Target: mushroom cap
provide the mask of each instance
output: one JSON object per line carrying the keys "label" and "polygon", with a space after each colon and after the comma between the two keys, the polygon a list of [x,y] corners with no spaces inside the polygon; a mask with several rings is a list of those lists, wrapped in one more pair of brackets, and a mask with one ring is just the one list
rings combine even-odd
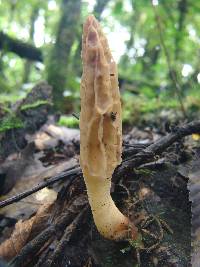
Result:
{"label": "mushroom cap", "polygon": [[80,162],[84,177],[94,177],[104,179],[111,177],[116,166],[121,163],[122,137],[121,103],[118,82],[118,76],[116,64],[113,59],[111,53],[107,40],[98,22],[92,14],[87,19],[83,27],[82,48],[83,73],[81,83],[81,92],[80,90],[81,100],[80,129]]}

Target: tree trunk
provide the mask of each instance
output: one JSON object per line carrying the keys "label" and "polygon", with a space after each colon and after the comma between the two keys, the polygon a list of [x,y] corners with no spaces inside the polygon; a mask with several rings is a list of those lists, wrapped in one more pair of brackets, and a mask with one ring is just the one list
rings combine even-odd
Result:
{"label": "tree trunk", "polygon": [[97,20],[101,20],[101,16],[106,6],[110,0],[97,0],[96,4],[94,8],[93,13],[95,16]]}
{"label": "tree trunk", "polygon": [[80,14],[80,10],[81,0],[75,0],[71,1],[67,0],[62,0],[61,7],[60,6],[61,13],[60,20],[58,26],[56,37],[56,41],[54,46],[51,52],[50,59],[47,67],[48,83],[53,86],[53,96],[55,108],[58,109],[63,110],[64,106],[63,99],[63,91],[64,93],[67,77],[68,61],[70,54],[72,46],[76,37],[77,32],[78,28],[77,25],[79,21]]}
{"label": "tree trunk", "polygon": [[[34,24],[38,16],[38,14],[39,8],[37,7],[33,9],[32,12],[30,20],[30,25],[29,40],[31,44],[34,44],[33,38],[34,36]],[[23,84],[28,82],[30,74],[32,67],[32,61],[28,60],[26,60],[26,62],[24,64],[24,71],[22,81]]]}

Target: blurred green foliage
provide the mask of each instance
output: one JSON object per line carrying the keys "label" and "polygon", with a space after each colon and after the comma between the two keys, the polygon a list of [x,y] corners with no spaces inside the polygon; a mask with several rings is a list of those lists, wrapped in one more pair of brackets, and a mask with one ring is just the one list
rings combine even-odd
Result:
{"label": "blurred green foliage", "polygon": [[64,126],[70,128],[78,128],[79,126],[79,120],[76,118],[72,116],[66,116],[62,115],[59,120],[58,123],[59,126]]}
{"label": "blurred green foliage", "polygon": [[2,119],[0,119],[0,133],[3,132],[4,132],[11,129],[23,128],[23,122],[16,116],[12,114],[10,114],[6,116]]}
{"label": "blurred green foliage", "polygon": [[[66,27],[68,32],[73,31],[73,40],[65,51],[62,46],[63,59],[67,57],[66,68],[62,67],[58,61],[54,59],[55,68],[58,73],[55,78],[54,86],[56,91],[56,84],[63,84],[60,89],[63,96],[59,98],[64,108],[63,113],[79,112],[79,90],[81,74],[81,64],[80,57],[82,24],[86,16],[94,10],[96,15],[101,19],[101,23],[108,37],[110,45],[115,57],[118,61],[121,93],[122,93],[123,113],[124,122],[129,123],[138,122],[147,114],[159,114],[163,110],[180,110],[180,102],[177,96],[181,98],[187,114],[199,112],[200,108],[200,71],[199,67],[200,37],[200,2],[193,0],[138,0],[99,0],[93,1],[81,0],[80,13],[75,24],[71,25],[69,20],[66,20],[68,24],[63,26],[60,22],[63,12],[63,5],[67,4],[67,0],[49,0],[45,1],[33,0],[8,1],[0,0],[0,32],[2,31],[11,37],[33,45],[42,51],[44,62],[30,61],[4,49],[0,49],[0,103],[10,100],[14,101],[25,96],[26,92],[38,81],[47,79],[52,56],[52,51],[56,44],[56,40],[59,27]],[[70,1],[69,10],[65,9],[65,16],[74,9],[70,7],[76,2]],[[61,117],[59,124],[64,125],[67,121]],[[31,66],[27,72],[27,60]],[[66,81],[60,80],[66,75]],[[67,125],[73,125],[72,119]],[[175,78],[173,81],[171,72]]]}
{"label": "blurred green foliage", "polygon": [[50,105],[52,104],[45,100],[39,100],[35,102],[30,104],[26,104],[22,105],[20,109],[21,111],[29,109],[37,108],[38,106],[45,105]]}

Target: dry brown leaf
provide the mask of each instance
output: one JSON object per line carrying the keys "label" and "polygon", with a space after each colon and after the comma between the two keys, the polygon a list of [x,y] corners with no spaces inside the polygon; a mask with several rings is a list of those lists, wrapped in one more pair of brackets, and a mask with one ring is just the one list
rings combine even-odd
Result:
{"label": "dry brown leaf", "polygon": [[39,170],[44,169],[41,162],[35,158],[34,151],[35,147],[33,142],[27,145],[20,153],[16,154],[12,154],[7,158],[4,161],[0,166],[0,173],[3,179],[4,176],[4,181],[5,182],[1,181],[2,188],[0,188],[0,191],[2,195],[4,195],[11,190],[18,180],[20,180],[22,176],[32,175],[36,171],[34,170]]}
{"label": "dry brown leaf", "polygon": [[[5,207],[0,210],[0,214],[2,214],[7,217],[16,219],[16,220],[29,218],[33,213],[37,211],[40,206],[45,202],[46,203],[55,200],[57,193],[52,190],[48,190],[48,194],[46,194],[46,190],[42,191],[43,198],[41,200],[41,190],[33,194],[22,200]],[[18,181],[14,187],[5,197],[8,198],[30,189],[43,181],[48,178],[54,176],[70,167],[76,166],[78,162],[74,159],[70,159],[72,160],[62,162],[56,165],[52,165],[44,169],[40,169],[36,170],[34,175],[28,176],[24,176]],[[44,193],[45,191],[45,199],[43,193]],[[38,197],[39,195],[40,193],[40,197]]]}
{"label": "dry brown leaf", "polygon": [[44,205],[40,207],[35,216],[25,221],[19,220],[21,221],[18,221],[12,234],[10,238],[4,241],[0,246],[0,257],[1,257],[6,260],[10,260],[14,257],[19,253],[26,243],[33,239],[42,229],[44,229],[48,221],[49,217],[51,211],[53,206],[53,201],[52,203],[44,204]]}

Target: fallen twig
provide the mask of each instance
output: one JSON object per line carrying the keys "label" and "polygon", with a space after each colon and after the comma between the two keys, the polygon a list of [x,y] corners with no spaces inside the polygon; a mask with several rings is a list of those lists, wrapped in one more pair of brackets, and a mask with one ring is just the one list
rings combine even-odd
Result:
{"label": "fallen twig", "polygon": [[75,230],[83,217],[83,216],[88,209],[88,204],[78,215],[73,221],[70,225],[68,225],[62,238],[55,250],[51,257],[43,264],[43,267],[49,267],[58,266],[61,264],[63,257],[64,250],[65,250],[67,245],[71,238],[74,233]]}
{"label": "fallen twig", "polygon": [[59,181],[60,180],[68,178],[68,183],[70,184],[76,176],[81,174],[81,170],[80,167],[74,167],[67,170],[56,176],[52,177],[29,190],[23,192],[17,195],[7,199],[0,202],[0,208],[2,208],[16,202],[21,200],[21,199],[25,198],[30,195],[42,189]]}
{"label": "fallen twig", "polygon": [[140,166],[140,165],[151,161],[154,160],[157,155],[159,155],[167,148],[175,142],[186,136],[190,135],[194,133],[200,133],[200,120],[198,121],[191,122],[180,127],[176,127],[174,131],[170,133],[166,136],[161,138],[160,139],[143,150],[127,160],[124,160],[122,164],[116,169],[114,174],[115,178],[115,181],[119,179],[123,174],[133,170],[133,168]]}
{"label": "fallen twig", "polygon": [[9,263],[9,266],[16,267],[21,267],[25,263],[42,248],[45,243],[53,236],[56,236],[57,232],[62,232],[66,227],[66,226],[70,224],[74,218],[80,211],[82,208],[85,212],[85,208],[86,202],[85,204],[84,199],[81,203],[81,206],[77,206],[76,199],[72,204],[73,207],[64,212],[56,221],[57,222],[51,222],[50,226],[48,227],[23,247],[19,254]]}
{"label": "fallen twig", "polygon": [[[65,169],[67,170],[57,175],[50,178],[36,186],[15,196],[9,198],[0,202],[0,208],[2,208],[11,204],[19,201],[40,190],[55,183],[56,182],[60,181],[60,180],[68,178],[68,184],[66,185],[70,185],[74,178],[82,174],[80,167],[77,164],[77,167],[75,166],[71,168]],[[137,153],[143,149],[147,145],[139,145],[135,144],[137,145],[132,145],[131,148],[124,150],[122,156],[125,158],[131,155],[133,155]]]}

